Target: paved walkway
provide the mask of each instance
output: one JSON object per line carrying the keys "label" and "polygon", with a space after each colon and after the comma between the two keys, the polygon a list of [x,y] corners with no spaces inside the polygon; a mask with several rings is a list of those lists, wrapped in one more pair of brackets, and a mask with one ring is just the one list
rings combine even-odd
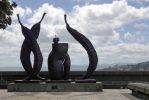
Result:
{"label": "paved walkway", "polygon": [[104,89],[103,92],[31,92],[33,93],[29,92],[7,92],[7,90],[0,90],[0,100],[141,100],[139,99],[138,99],[131,95],[131,91],[127,89]]}

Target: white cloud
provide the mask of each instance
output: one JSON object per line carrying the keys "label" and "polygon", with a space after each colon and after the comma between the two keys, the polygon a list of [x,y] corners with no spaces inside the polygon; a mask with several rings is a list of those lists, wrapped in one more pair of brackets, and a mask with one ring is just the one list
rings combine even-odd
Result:
{"label": "white cloud", "polygon": [[[148,44],[142,44],[134,43],[136,38],[137,34],[133,35],[128,31],[128,33],[125,33],[124,38],[130,42],[131,39],[134,39],[133,43],[123,43],[120,36],[120,33],[117,32],[116,29],[121,28],[125,25],[142,19],[149,19],[149,7],[138,8],[131,6],[124,0],[114,1],[110,4],[90,4],[82,6],[81,7],[77,5],[73,7],[73,9],[69,12],[67,12],[68,17],[67,19],[69,23],[72,27],[76,29],[90,39],[95,47],[97,51],[99,58],[99,63],[108,63],[129,62],[127,61],[133,62],[137,62],[149,59],[147,55],[149,50]],[[13,17],[12,16],[13,21],[12,25],[5,31],[1,30],[0,33],[0,37],[1,43],[0,52],[1,54],[6,52],[11,55],[13,52],[15,56],[10,59],[17,57],[17,61],[20,65],[19,56],[19,51],[24,38],[21,33],[20,27],[16,19],[16,14],[19,13],[24,24],[29,27],[37,22],[41,19],[43,13],[46,12],[47,14],[41,24],[41,30],[40,35],[38,41],[44,56],[44,66],[47,66],[47,59],[48,55],[51,50],[52,39],[56,33],[60,38],[61,42],[69,42],[69,53],[72,60],[72,64],[86,64],[88,63],[88,59],[84,49],[80,46],[67,31],[65,25],[64,20],[64,16],[63,16],[66,12],[61,8],[55,7],[47,3],[46,3],[37,9],[33,10],[27,7],[25,8],[18,6],[15,10]],[[12,50],[4,51],[10,46]],[[137,25],[137,27],[148,27],[146,26],[141,26]],[[119,42],[116,44],[114,43]]]}
{"label": "white cloud", "polygon": [[120,43],[120,44],[108,46],[100,47],[96,50],[100,51],[100,57],[101,55],[100,59],[102,63],[107,63],[107,61],[110,61],[109,64],[114,63],[136,63],[146,61],[149,59],[149,44],[145,44],[131,43]]}
{"label": "white cloud", "polygon": [[[128,3],[124,0],[120,0],[122,1],[113,1],[113,3],[111,4],[106,4],[92,5],[94,4],[86,5],[81,7],[77,6],[75,6],[71,14],[69,19],[72,19],[72,21],[69,20],[69,22],[71,22],[74,27],[83,33],[87,36],[93,41],[95,40],[92,40],[95,35],[98,40],[98,42],[96,42],[99,46],[103,44],[105,45],[106,44],[112,43],[119,40],[119,32],[118,34],[115,30],[122,27],[122,26],[138,20],[149,18],[149,13],[148,15],[149,9],[149,7],[143,8],[136,8],[132,6],[128,5]],[[145,15],[147,16],[144,16]],[[75,19],[77,20],[74,20]]]}
{"label": "white cloud", "polygon": [[148,27],[148,25],[144,23],[136,23],[135,25],[134,23],[134,28],[141,30],[149,28]]}
{"label": "white cloud", "polygon": [[28,20],[30,24],[31,23],[34,23],[38,21],[39,21],[39,18],[40,20],[42,15],[45,11],[47,13],[46,18],[45,17],[44,22],[47,24],[51,24],[62,23],[63,19],[63,17],[64,13],[65,13],[63,9],[54,7],[53,5],[48,5],[50,4],[46,3],[44,4],[39,8],[36,10],[34,10],[34,14],[33,17]]}
{"label": "white cloud", "polygon": [[133,42],[134,43],[135,42],[142,43],[146,41],[146,38],[144,38],[148,36],[148,33],[139,32],[133,33],[128,32],[124,34],[124,39],[128,42]]}
{"label": "white cloud", "polygon": [[23,8],[19,6],[15,7],[17,8],[14,8],[13,16],[12,17],[13,21],[16,21],[17,19],[16,15],[18,14],[22,17],[25,17],[32,14],[32,9],[28,7],[24,8]]}
{"label": "white cloud", "polygon": [[28,15],[32,14],[32,9],[28,7],[26,9],[26,15]]}
{"label": "white cloud", "polygon": [[[131,1],[135,1],[137,3],[142,4],[144,2],[149,2],[149,0],[130,0]],[[129,1],[129,0],[128,0],[128,1]]]}

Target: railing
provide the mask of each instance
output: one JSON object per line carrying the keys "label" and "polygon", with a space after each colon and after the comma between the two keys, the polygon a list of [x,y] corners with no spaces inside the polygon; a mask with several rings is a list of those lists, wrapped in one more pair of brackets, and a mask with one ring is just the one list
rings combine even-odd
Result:
{"label": "railing", "polygon": [[[127,84],[130,82],[149,82],[149,71],[96,71],[92,76],[91,78],[93,78],[103,83],[103,88],[126,88]],[[1,75],[0,82],[0,88],[5,88],[7,87],[7,83],[12,82],[15,80],[20,80],[25,78],[26,76],[25,72],[21,71],[0,71]],[[74,80],[79,78],[85,74],[85,72],[83,71],[72,71],[70,74],[70,78]],[[46,71],[44,71],[40,73],[42,77],[48,78],[48,72]]]}

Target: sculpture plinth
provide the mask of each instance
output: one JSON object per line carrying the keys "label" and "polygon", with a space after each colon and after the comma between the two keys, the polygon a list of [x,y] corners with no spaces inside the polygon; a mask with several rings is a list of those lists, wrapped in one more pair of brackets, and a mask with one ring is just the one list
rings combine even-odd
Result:
{"label": "sculpture plinth", "polygon": [[40,83],[10,83],[8,86],[8,92],[101,92],[102,90],[102,84],[101,82],[93,83],[47,83],[44,82]]}

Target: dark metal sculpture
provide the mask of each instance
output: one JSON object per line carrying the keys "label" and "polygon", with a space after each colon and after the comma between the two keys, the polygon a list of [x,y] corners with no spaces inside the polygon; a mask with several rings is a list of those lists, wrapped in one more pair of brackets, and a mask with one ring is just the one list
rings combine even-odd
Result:
{"label": "dark metal sculpture", "polygon": [[70,58],[67,52],[68,50],[68,44],[66,43],[58,43],[59,39],[60,38],[54,38],[53,41],[54,43],[52,45],[52,50],[50,54],[49,53],[48,62],[48,67],[51,81],[52,80],[65,80],[69,79],[70,67]]}
{"label": "dark metal sculpture", "polygon": [[84,47],[87,52],[89,59],[89,64],[86,75],[82,78],[85,79],[86,79],[90,77],[95,70],[97,66],[98,62],[98,57],[96,51],[93,46],[91,42],[82,34],[80,33],[76,30],[70,27],[68,23],[67,24],[66,15],[64,15],[66,25],[67,29],[72,36]]}
{"label": "dark metal sculpture", "polygon": [[[33,26],[31,29],[29,29],[22,24],[20,20],[19,15],[17,15],[19,23],[20,23],[22,30],[23,36],[24,34],[25,40],[23,42],[21,50],[20,59],[23,66],[25,70],[25,71],[27,74],[28,76],[23,80],[39,79],[43,80],[45,78],[40,77],[39,74],[39,73],[41,69],[43,60],[43,56],[42,55],[38,44],[36,40],[38,38],[40,30],[40,26],[41,22],[43,19],[46,13],[44,13],[40,21],[34,25]],[[34,61],[33,68],[30,60],[30,58],[31,50],[33,52],[34,56]]]}

